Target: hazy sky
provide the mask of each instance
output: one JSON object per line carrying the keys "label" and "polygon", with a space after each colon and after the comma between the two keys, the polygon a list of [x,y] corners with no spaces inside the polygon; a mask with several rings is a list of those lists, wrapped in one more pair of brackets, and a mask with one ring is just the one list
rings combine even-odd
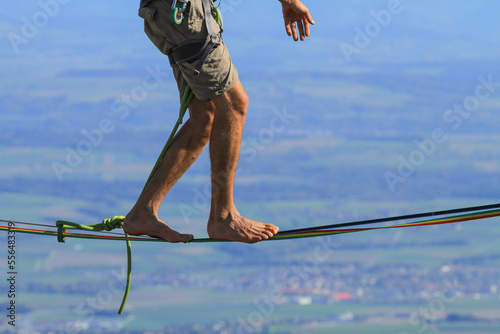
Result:
{"label": "hazy sky", "polygon": [[[389,58],[393,60],[442,59],[450,57],[475,58],[496,58],[500,55],[497,14],[500,10],[500,2],[492,0],[484,1],[414,1],[410,0],[368,1],[353,0],[339,1],[303,1],[309,6],[317,24],[312,30],[312,36],[306,47],[297,47],[286,38],[280,13],[280,4],[276,1],[252,0],[222,0],[220,7],[224,16],[226,27],[225,36],[234,57],[252,57],[261,54],[270,54],[280,58],[289,51],[318,59],[321,49],[321,58],[345,64],[346,58],[340,47],[341,43],[347,43],[361,50],[350,61],[375,61]],[[10,75],[35,71],[41,73],[56,71],[65,68],[130,66],[131,58],[152,55],[155,51],[143,33],[141,20],[137,15],[138,1],[81,2],[64,0],[43,0],[38,2],[22,2],[2,11],[0,22],[1,39],[0,44],[1,70],[3,74]],[[367,34],[369,40],[360,38],[360,32]]]}

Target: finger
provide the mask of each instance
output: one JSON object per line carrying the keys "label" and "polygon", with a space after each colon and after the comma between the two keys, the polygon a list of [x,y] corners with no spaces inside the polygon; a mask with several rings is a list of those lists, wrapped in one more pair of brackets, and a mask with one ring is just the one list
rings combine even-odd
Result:
{"label": "finger", "polygon": [[310,25],[308,21],[306,20],[303,21],[305,31],[305,35],[307,38],[310,34]]}
{"label": "finger", "polygon": [[298,37],[296,23],[295,21],[293,22],[291,22],[291,28],[292,34],[294,41],[298,41]]}
{"label": "finger", "polygon": [[313,19],[310,13],[311,12],[307,12],[306,17],[307,22],[313,25],[315,25],[315,21]]}
{"label": "finger", "polygon": [[299,20],[297,23],[297,29],[300,35],[300,40],[303,41],[304,41],[306,36],[305,37],[304,26],[302,20]]}
{"label": "finger", "polygon": [[287,35],[290,36],[292,35],[290,24],[290,22],[285,19],[285,27]]}

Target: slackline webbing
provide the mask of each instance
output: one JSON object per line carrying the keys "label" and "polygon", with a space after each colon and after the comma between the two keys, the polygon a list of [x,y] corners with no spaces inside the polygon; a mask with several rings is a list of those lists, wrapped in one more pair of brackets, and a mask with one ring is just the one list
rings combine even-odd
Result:
{"label": "slackline webbing", "polygon": [[[375,230],[425,226],[438,225],[470,221],[491,218],[500,216],[500,204],[484,206],[463,208],[453,210],[439,211],[407,215],[356,221],[322,226],[318,226],[280,231],[274,237],[263,241],[271,241],[304,238],[337,234],[350,233]],[[122,240],[149,242],[169,242],[160,238],[148,237],[125,236],[119,233],[114,233],[99,227],[106,223],[91,225],[78,224],[60,220],[56,226],[50,225],[29,223],[10,220],[4,220],[0,219],[0,223],[11,223],[13,226],[0,226],[0,230],[6,231],[11,230],[15,232],[42,235],[55,236],[59,238],[74,238],[108,240]],[[425,217],[444,216],[444,217],[423,220],[386,226],[347,228],[348,227],[361,226],[371,224],[382,224],[394,221],[399,221]],[[195,238],[188,243],[227,242],[231,242],[228,240],[218,240],[207,238]],[[52,228],[54,230],[18,227],[18,225]],[[80,232],[69,232],[68,229],[83,230]],[[83,231],[101,232],[99,234],[94,234]],[[114,218],[118,220],[123,219],[123,216],[118,216]],[[449,215],[458,212],[465,213],[458,215]]]}
{"label": "slackline webbing", "polygon": [[[351,233],[374,230],[390,229],[448,224],[496,217],[500,217],[500,204],[488,205],[406,215],[350,222],[281,231],[272,238],[263,241],[273,241],[315,237]],[[43,235],[56,236],[59,242],[64,242],[65,238],[76,238],[110,240],[125,240],[127,244],[127,283],[123,299],[118,314],[122,313],[130,290],[132,261],[130,241],[168,242],[160,238],[144,237],[124,236],[109,231],[123,226],[124,216],[117,216],[110,219],[105,219],[101,224],[88,225],[78,224],[61,220],[56,223],[57,230],[46,230],[18,227],[17,225],[54,228],[55,226],[6,220],[0,220],[6,226],[0,226],[0,230]],[[435,216],[441,217],[386,226],[366,227],[353,227],[377,224],[382,224],[394,221],[400,221]],[[216,240],[208,238],[195,238],[190,243],[229,242],[228,240]],[[68,232],[68,228],[82,230],[81,233]],[[83,231],[101,232],[101,234],[84,233]]]}
{"label": "slackline webbing", "polygon": [[[453,210],[440,211],[410,215],[356,221],[344,223],[322,226],[318,226],[296,229],[281,231],[272,238],[262,241],[270,241],[305,238],[309,238],[328,235],[387,229],[424,226],[439,225],[463,222],[496,217],[500,217],[500,204],[479,207],[464,208]],[[91,225],[85,225],[59,220],[56,226],[30,223],[0,219],[0,223],[11,223],[11,226],[0,226],[0,230],[6,231],[11,230],[16,232],[42,235],[55,236],[59,238],[75,238],[86,239],[144,241],[151,242],[169,242],[160,238],[146,237],[124,236],[119,233],[108,232],[110,231],[99,227],[106,223]],[[457,215],[450,215],[442,217],[386,226],[347,228],[345,227],[361,226],[369,224],[381,224],[393,221],[399,221],[411,219],[410,217],[427,217],[448,215],[442,212],[469,212],[469,213]],[[207,238],[195,238],[188,243],[227,242],[231,240],[218,240]],[[19,227],[18,225],[24,225],[51,228],[56,230],[39,229]],[[68,229],[82,230],[82,232],[69,232]],[[85,233],[84,231],[100,232],[100,234]],[[116,219],[121,220],[124,216],[117,216]]]}

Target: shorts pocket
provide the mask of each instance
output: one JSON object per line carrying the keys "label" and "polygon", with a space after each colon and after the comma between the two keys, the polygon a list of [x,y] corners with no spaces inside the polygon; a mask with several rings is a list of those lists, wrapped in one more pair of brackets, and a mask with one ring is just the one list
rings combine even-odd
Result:
{"label": "shorts pocket", "polygon": [[198,36],[195,37],[191,35],[197,35],[201,33],[206,37],[206,33],[202,31],[204,27],[204,11],[203,7],[202,0],[192,0],[188,9],[187,14],[187,28],[188,32],[192,37],[190,38],[198,38]]}
{"label": "shorts pocket", "polygon": [[154,18],[156,12],[156,8],[148,7],[143,7],[141,8],[140,8],[138,13],[139,17],[140,17],[147,21],[152,21]]}

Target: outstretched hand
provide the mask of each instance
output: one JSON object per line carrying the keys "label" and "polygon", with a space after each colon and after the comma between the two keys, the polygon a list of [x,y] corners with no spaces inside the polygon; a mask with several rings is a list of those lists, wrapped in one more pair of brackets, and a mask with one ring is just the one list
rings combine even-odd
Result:
{"label": "outstretched hand", "polygon": [[298,41],[300,34],[300,40],[304,41],[306,37],[310,35],[310,24],[314,25],[315,23],[310,14],[308,8],[304,5],[298,0],[280,0],[282,4],[283,15],[286,31],[289,36],[293,36],[294,41]]}

